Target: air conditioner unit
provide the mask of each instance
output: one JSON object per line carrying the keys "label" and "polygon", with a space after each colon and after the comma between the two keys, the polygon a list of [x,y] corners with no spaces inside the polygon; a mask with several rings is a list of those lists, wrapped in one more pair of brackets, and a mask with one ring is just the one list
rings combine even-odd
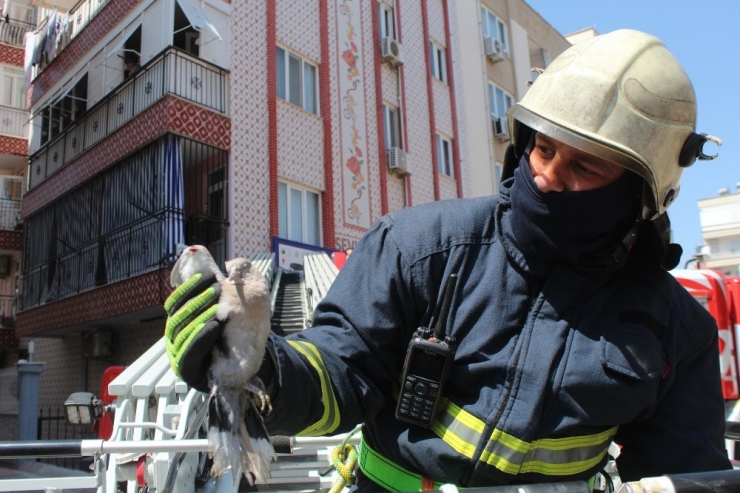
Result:
{"label": "air conditioner unit", "polygon": [[494,137],[498,140],[503,141],[509,141],[510,138],[507,119],[505,117],[493,119],[492,124]]}
{"label": "air conditioner unit", "polygon": [[383,62],[385,62],[394,67],[402,65],[404,63],[403,48],[400,43],[391,37],[386,37],[381,39],[381,54]]}
{"label": "air conditioner unit", "polygon": [[503,60],[505,56],[504,52],[503,47],[500,41],[494,38],[490,37],[486,37],[484,40],[484,51],[486,56],[494,63],[498,62]]}
{"label": "air conditioner unit", "polygon": [[393,147],[386,150],[386,158],[389,171],[400,176],[404,176],[409,174],[407,167],[407,155],[403,149],[397,147]]}

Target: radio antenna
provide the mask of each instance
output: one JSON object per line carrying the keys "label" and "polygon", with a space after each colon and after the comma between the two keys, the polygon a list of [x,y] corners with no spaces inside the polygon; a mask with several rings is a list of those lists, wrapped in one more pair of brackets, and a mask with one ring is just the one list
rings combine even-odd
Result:
{"label": "radio antenna", "polygon": [[453,294],[456,288],[457,278],[457,274],[453,273],[449,277],[438,319],[433,332],[434,337],[441,341],[445,341],[446,331],[445,323],[450,309]]}

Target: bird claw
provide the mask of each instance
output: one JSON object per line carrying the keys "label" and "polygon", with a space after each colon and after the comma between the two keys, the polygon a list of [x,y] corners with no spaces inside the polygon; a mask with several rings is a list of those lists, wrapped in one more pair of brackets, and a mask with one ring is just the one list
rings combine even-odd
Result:
{"label": "bird claw", "polygon": [[246,384],[246,389],[251,393],[255,400],[259,402],[258,408],[261,414],[269,415],[272,411],[271,399],[265,390],[263,382],[256,375]]}
{"label": "bird claw", "polygon": [[272,407],[270,398],[268,394],[264,391],[260,391],[252,394],[261,402],[258,407],[261,414],[269,415],[272,411]]}

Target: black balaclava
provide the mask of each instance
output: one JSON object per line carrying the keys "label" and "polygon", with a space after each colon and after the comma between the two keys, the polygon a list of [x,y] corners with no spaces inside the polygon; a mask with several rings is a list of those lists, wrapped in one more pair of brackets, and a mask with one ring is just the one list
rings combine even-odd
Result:
{"label": "black balaclava", "polygon": [[525,152],[514,172],[514,179],[510,189],[511,210],[509,211],[510,237],[535,274],[546,275],[555,263],[567,264],[581,273],[608,272],[619,266],[613,255],[638,218],[641,206],[642,178],[630,171],[626,172],[615,182],[602,188],[587,191],[545,192],[540,191],[534,180],[529,163],[529,152]]}

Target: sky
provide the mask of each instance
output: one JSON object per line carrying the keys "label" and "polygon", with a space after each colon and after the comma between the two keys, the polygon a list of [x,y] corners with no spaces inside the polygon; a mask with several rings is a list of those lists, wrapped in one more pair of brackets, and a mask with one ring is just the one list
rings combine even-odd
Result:
{"label": "sky", "polygon": [[683,247],[684,253],[679,267],[683,267],[696,251],[696,245],[702,242],[698,200],[717,196],[720,188],[729,188],[732,193],[737,193],[740,182],[740,30],[737,23],[740,18],[740,0],[524,0],[552,26],[563,35],[591,26],[600,34],[624,28],[641,30],[660,38],[683,66],[693,83],[697,98],[698,110],[697,132],[717,136],[724,142],[720,148],[708,143],[704,148],[707,154],[720,154],[715,161],[698,161],[684,172],[678,197],[668,210],[673,230],[673,241]]}

